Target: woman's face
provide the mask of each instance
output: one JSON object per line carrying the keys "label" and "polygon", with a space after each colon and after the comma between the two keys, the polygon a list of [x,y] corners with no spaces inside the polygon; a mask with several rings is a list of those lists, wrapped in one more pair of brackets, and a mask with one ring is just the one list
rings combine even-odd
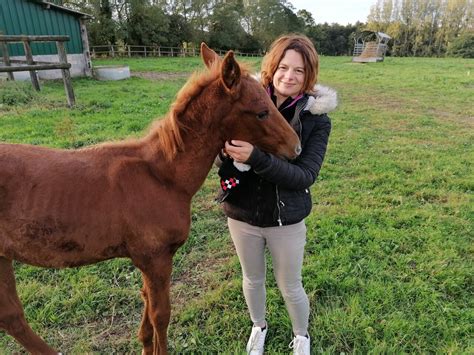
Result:
{"label": "woman's face", "polygon": [[290,96],[294,97],[301,93],[305,78],[305,71],[303,58],[301,54],[294,50],[290,49],[286,51],[284,56],[280,62],[276,71],[273,77],[273,84],[275,91],[275,95],[281,100],[283,100]]}

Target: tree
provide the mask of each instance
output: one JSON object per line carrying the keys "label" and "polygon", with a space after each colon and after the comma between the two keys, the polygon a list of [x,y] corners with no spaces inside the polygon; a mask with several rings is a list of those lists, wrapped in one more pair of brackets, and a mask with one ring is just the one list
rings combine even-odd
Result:
{"label": "tree", "polygon": [[406,56],[419,56],[444,55],[453,40],[466,32],[473,31],[473,0],[379,0],[372,8],[368,18],[368,29],[388,33],[393,39],[392,54]]}
{"label": "tree", "polygon": [[114,44],[117,38],[116,34],[117,28],[116,22],[112,19],[112,6],[109,0],[92,0],[90,2],[91,6],[94,16],[93,20],[89,22],[88,28],[89,40],[92,45],[99,44]]}
{"label": "tree", "polygon": [[[288,0],[57,0],[78,10],[91,14],[94,18],[87,23],[91,45],[126,43],[127,44],[144,45],[179,46],[185,44],[196,45],[205,40],[214,48],[239,50],[245,52],[265,52],[276,37],[284,33],[303,33],[312,39],[320,53],[328,55],[348,55],[353,47],[353,34],[362,24],[344,26],[336,24],[316,25],[311,13],[304,9],[297,12]],[[380,16],[378,26],[388,28],[385,21],[393,21],[394,16],[400,13],[396,10],[400,0],[390,0],[390,4],[379,0]],[[404,35],[405,27],[399,26],[398,30]]]}
{"label": "tree", "polygon": [[184,17],[185,21],[189,24],[192,29],[192,37],[188,41],[198,43],[204,41],[208,42],[209,19],[216,1],[194,0],[174,0],[173,13],[175,14],[179,14]]}
{"label": "tree", "polygon": [[315,21],[311,13],[308,11],[304,9],[297,11],[297,15],[301,20],[306,28],[310,28],[315,26]]}
{"label": "tree", "polygon": [[127,19],[124,25],[126,31],[126,35],[125,39],[127,44],[148,45],[159,45],[168,44],[168,39],[167,39],[169,27],[169,19],[160,7],[150,5],[147,0],[130,0],[128,8]]}
{"label": "tree", "polygon": [[345,26],[337,24],[331,24],[325,23],[323,24],[318,24],[312,27],[306,29],[306,34],[313,42],[319,54],[326,55],[347,55],[351,53],[353,47],[354,33],[362,26],[361,22],[354,25],[349,24]]}
{"label": "tree", "polygon": [[167,39],[166,43],[162,43],[165,45],[175,47],[180,46],[186,42],[190,42],[192,37],[192,29],[189,23],[185,21],[184,17],[178,14],[170,14],[172,15],[167,15],[169,24],[168,29]]}
{"label": "tree", "polygon": [[213,13],[210,17],[209,32],[209,45],[212,47],[222,49],[232,49],[241,48],[246,40],[246,33],[242,27],[239,14],[243,12],[243,4],[236,2],[224,2],[217,5],[214,9]]}
{"label": "tree", "polygon": [[244,16],[242,20],[245,26],[246,31],[254,37],[260,44],[262,49],[266,50],[276,37],[284,33],[295,32],[303,32],[305,27],[304,21],[297,16],[294,12],[294,7],[285,0],[258,0],[254,1],[244,1]]}

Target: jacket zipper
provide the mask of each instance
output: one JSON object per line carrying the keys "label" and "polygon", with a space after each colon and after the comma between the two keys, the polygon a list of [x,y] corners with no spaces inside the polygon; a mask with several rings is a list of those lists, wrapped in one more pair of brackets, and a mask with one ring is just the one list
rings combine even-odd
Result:
{"label": "jacket zipper", "polygon": [[303,138],[302,135],[302,126],[301,117],[300,117],[302,110],[303,112],[303,107],[301,110],[299,110],[297,118],[298,120],[299,125],[298,123],[299,136],[300,140]]}
{"label": "jacket zipper", "polygon": [[300,116],[302,112],[306,106],[307,102],[307,100],[301,100],[304,101],[304,104],[301,104],[301,101],[298,103],[295,111],[294,117],[292,120],[292,124],[296,116],[297,120],[295,123],[296,124],[297,122],[298,126],[298,134],[301,141],[302,137],[302,125]]}
{"label": "jacket zipper", "polygon": [[[300,117],[300,115],[306,105],[307,101],[308,100],[305,100],[304,105],[297,104],[297,109],[296,107],[294,118],[296,115],[298,126],[299,135],[300,141],[302,138],[302,125]],[[283,225],[281,218],[281,207],[279,206],[284,206],[284,204],[280,199],[279,194],[278,187],[277,185],[275,186],[276,192],[277,201],[278,217],[277,221],[280,227],[281,226]]]}
{"label": "jacket zipper", "polygon": [[282,226],[281,213],[280,204],[281,202],[284,207],[284,205],[282,201],[280,201],[278,187],[277,185],[275,186],[276,190],[277,204],[278,214],[278,218],[277,220],[279,224],[279,226]]}

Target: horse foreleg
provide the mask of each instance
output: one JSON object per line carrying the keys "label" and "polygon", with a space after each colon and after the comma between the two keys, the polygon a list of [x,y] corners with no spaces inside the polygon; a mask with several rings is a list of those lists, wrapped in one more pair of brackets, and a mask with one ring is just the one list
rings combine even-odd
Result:
{"label": "horse foreleg", "polygon": [[35,334],[26,321],[21,303],[16,290],[16,286],[12,261],[0,256],[0,329],[3,329],[14,338],[27,350],[33,354],[57,354],[59,353],[47,345],[39,336]]}
{"label": "horse foreleg", "polygon": [[[144,340],[149,341],[150,333],[148,322],[151,324],[153,331],[153,354],[167,354],[167,332],[171,310],[169,297],[171,272],[172,266],[172,254],[164,252],[158,255],[140,268],[143,274],[144,287],[146,300],[145,301],[145,311],[140,332]],[[149,344],[144,343],[144,352],[147,354],[150,348]],[[148,314],[148,320],[145,318]]]}
{"label": "horse foreleg", "polygon": [[143,348],[142,355],[148,355],[153,354],[153,337],[154,333],[153,328],[149,318],[149,309],[148,292],[145,281],[145,277],[143,274],[143,283],[144,285],[141,292],[142,293],[142,297],[144,304],[144,309],[141,323],[139,333],[139,339],[143,344]]}

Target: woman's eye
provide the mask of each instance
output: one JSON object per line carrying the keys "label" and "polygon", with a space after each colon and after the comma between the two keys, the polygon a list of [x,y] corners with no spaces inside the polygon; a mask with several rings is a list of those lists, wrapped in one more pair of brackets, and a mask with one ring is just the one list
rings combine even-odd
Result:
{"label": "woman's eye", "polygon": [[267,111],[263,111],[257,114],[257,119],[259,120],[263,120],[267,118],[268,118],[269,114],[269,112]]}

